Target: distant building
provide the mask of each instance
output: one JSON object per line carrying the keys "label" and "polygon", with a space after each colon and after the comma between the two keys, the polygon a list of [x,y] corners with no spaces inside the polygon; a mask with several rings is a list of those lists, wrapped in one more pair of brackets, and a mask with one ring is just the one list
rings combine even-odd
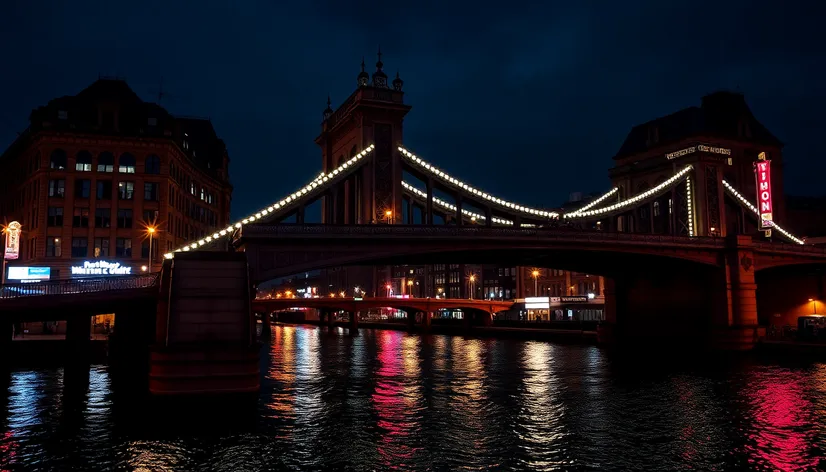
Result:
{"label": "distant building", "polygon": [[18,275],[28,267],[48,268],[51,280],[139,273],[150,264],[148,226],[157,228],[152,238],[152,270],[160,269],[162,254],[228,225],[232,189],[228,177],[229,158],[223,141],[217,137],[211,122],[206,119],[174,117],[157,104],[142,101],[122,79],[100,79],[76,95],[57,98],[31,112],[28,128],[0,157],[0,217],[7,222],[17,220],[23,224],[20,258],[8,265]]}

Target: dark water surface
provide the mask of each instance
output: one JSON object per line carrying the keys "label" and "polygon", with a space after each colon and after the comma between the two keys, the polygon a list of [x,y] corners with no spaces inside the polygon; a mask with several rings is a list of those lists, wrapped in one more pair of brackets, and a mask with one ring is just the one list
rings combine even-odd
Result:
{"label": "dark water surface", "polygon": [[669,355],[620,355],[589,346],[563,345],[542,342],[411,335],[395,331],[367,330],[352,338],[344,330],[307,327],[274,327],[271,345],[264,350],[262,391],[257,399],[203,400],[171,403],[154,401],[141,394],[141,388],[123,384],[106,367],[13,369],[0,377],[0,470],[131,470],[135,471],[372,470],[822,470],[826,469],[826,363],[786,364],[740,356],[678,362]]}

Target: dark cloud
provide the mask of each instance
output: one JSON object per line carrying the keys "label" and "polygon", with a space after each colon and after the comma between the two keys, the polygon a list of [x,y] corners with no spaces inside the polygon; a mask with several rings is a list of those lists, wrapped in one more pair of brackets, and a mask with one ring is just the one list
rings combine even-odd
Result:
{"label": "dark cloud", "polygon": [[297,2],[64,2],[17,0],[4,7],[0,19],[0,51],[4,66],[0,78],[0,139],[5,145],[25,126],[29,110],[57,96],[76,93],[101,74],[124,76],[142,98],[153,101],[163,76],[164,104],[172,113],[211,117],[230,150],[235,185],[234,212],[238,216],[278,197],[317,174],[321,163],[314,141],[328,92],[336,105],[352,92],[362,55],[372,72],[377,45],[381,44],[388,73],[401,72],[412,111],[405,123],[405,142],[413,151],[485,189],[528,204],[557,205],[572,191],[605,190],[611,158],[632,126],[698,103],[703,94],[720,89],[742,90],[757,118],[785,142],[787,190],[797,193],[822,193],[821,175],[826,171],[819,138],[824,128],[824,31],[819,24],[825,9],[821,2],[715,1],[657,2],[374,2],[315,1]]}

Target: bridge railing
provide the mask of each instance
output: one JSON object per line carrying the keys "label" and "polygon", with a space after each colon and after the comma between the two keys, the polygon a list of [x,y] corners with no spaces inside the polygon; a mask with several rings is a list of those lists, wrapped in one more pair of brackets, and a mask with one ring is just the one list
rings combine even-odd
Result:
{"label": "bridge railing", "polygon": [[0,286],[0,299],[14,299],[23,297],[78,294],[118,290],[149,288],[157,285],[159,280],[159,273],[128,276],[60,280],[26,283],[8,283]]}

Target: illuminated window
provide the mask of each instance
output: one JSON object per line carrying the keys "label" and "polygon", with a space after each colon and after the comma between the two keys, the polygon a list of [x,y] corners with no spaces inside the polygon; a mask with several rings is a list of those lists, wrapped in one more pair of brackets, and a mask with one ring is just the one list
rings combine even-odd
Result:
{"label": "illuminated window", "polygon": [[51,237],[47,238],[46,257],[61,257],[61,246],[59,238],[54,238]]}
{"label": "illuminated window", "polygon": [[118,194],[120,200],[132,200],[134,195],[134,182],[128,181],[118,182]]}
{"label": "illuminated window", "polygon": [[89,152],[84,150],[79,152],[76,157],[76,161],[75,170],[79,172],[90,172],[92,169],[92,157]]}
{"label": "illuminated window", "polygon": [[128,153],[125,153],[121,155],[119,162],[119,173],[129,173],[134,174],[136,166],[136,160],[134,156]]}
{"label": "illuminated window", "polygon": [[94,238],[94,249],[93,258],[104,258],[109,257],[110,251],[109,246],[110,242],[108,237],[103,238]]}
{"label": "illuminated window", "polygon": [[63,198],[65,195],[65,179],[57,179],[55,180],[49,180],[49,197],[54,197]]}
{"label": "illuminated window", "polygon": [[111,153],[107,152],[102,152],[98,157],[97,172],[114,172],[114,157]]}
{"label": "illuminated window", "polygon": [[50,168],[60,170],[64,170],[67,165],[67,157],[65,152],[61,149],[56,149],[51,153],[50,158]]}

